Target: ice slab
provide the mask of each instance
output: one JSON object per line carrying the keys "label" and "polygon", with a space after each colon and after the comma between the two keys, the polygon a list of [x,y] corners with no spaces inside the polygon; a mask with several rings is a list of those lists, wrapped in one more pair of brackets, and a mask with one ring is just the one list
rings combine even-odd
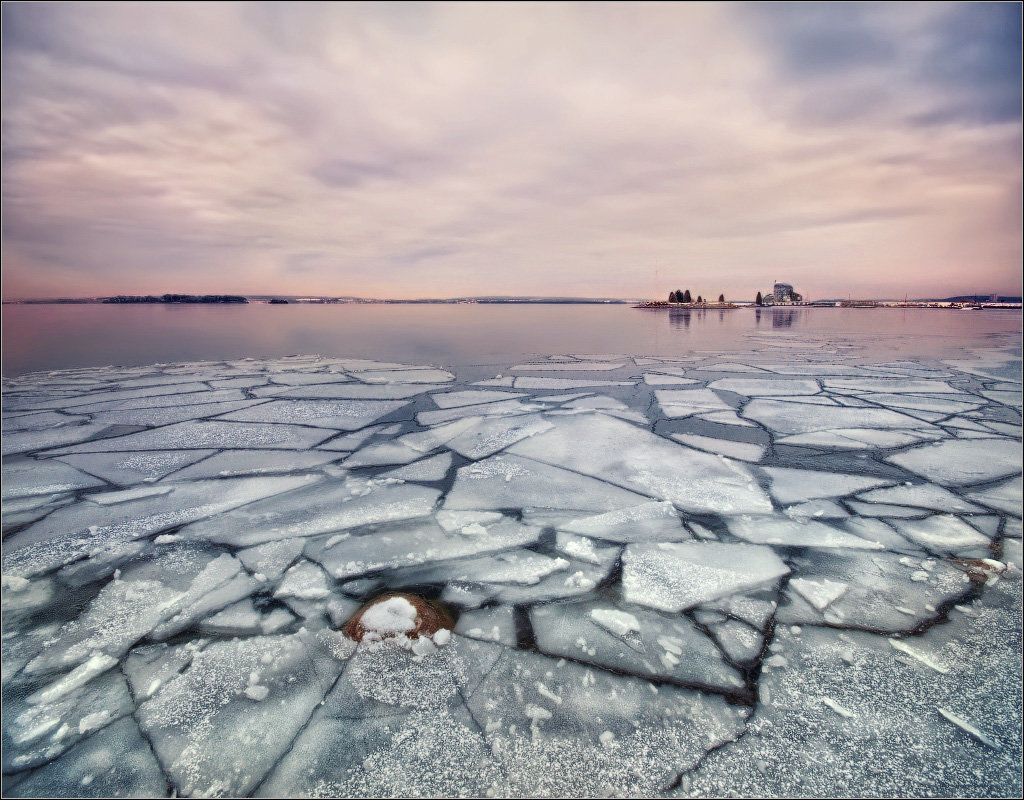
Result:
{"label": "ice slab", "polygon": [[425,411],[416,413],[416,419],[419,424],[425,426],[431,426],[473,416],[486,417],[524,414],[534,411],[543,410],[540,406],[530,403],[525,403],[518,400],[508,400],[476,405],[471,405],[433,411]]}
{"label": "ice slab", "polygon": [[64,426],[81,424],[89,421],[88,417],[77,415],[70,415],[57,412],[46,411],[19,415],[7,414],[5,409],[3,420],[4,432],[31,431],[40,431]]}
{"label": "ice slab", "polygon": [[0,448],[4,457],[24,453],[52,449],[86,441],[98,436],[112,427],[106,424],[86,423],[77,425],[69,425],[46,430],[5,433]]}
{"label": "ice slab", "polygon": [[392,479],[406,481],[435,482],[444,479],[451,467],[453,459],[450,454],[445,453],[422,460],[385,473],[382,477],[386,479]]}
{"label": "ice slab", "polygon": [[83,558],[115,553],[127,544],[169,528],[191,522],[287,491],[308,482],[305,478],[242,478],[177,485],[171,494],[108,506],[70,506],[58,510],[7,540],[4,550],[4,573],[28,577],[50,571]]}
{"label": "ice slab", "polygon": [[669,612],[676,612],[739,592],[771,585],[790,570],[770,548],[758,545],[705,542],[628,544],[622,556],[623,570],[622,584],[623,596],[627,601]]}
{"label": "ice slab", "polygon": [[807,395],[814,395],[820,392],[820,385],[815,380],[759,379],[755,378],[747,379],[727,378],[717,380],[709,384],[707,388],[727,391],[746,396]]}
{"label": "ice slab", "polygon": [[423,453],[396,441],[382,441],[367,446],[356,452],[343,461],[344,468],[356,468],[369,466],[398,465],[407,464],[422,457]]}
{"label": "ice slab", "polygon": [[103,482],[67,464],[54,460],[37,460],[29,458],[5,459],[2,468],[2,499],[6,501],[17,498],[23,498],[67,492],[85,488],[103,486]]}
{"label": "ice slab", "polygon": [[760,656],[765,639],[759,631],[744,623],[734,620],[727,620],[711,626],[711,632],[722,650],[729,659],[737,664],[746,665],[751,664]]}
{"label": "ice slab", "polygon": [[743,417],[754,420],[779,433],[795,434],[834,429],[863,428],[920,428],[922,423],[918,419],[888,409],[835,407],[788,403],[784,401],[758,398],[749,402],[742,412]]}
{"label": "ice slab", "polygon": [[743,427],[754,427],[753,423],[747,421],[740,418],[735,411],[722,411],[707,413],[703,413],[695,415],[700,419],[715,423]]}
{"label": "ice slab", "polygon": [[523,393],[479,390],[465,390],[434,394],[430,397],[439,408],[445,409],[468,405],[475,405],[517,398],[525,396]]}
{"label": "ice slab", "polygon": [[258,397],[272,397],[280,399],[313,400],[373,400],[386,401],[401,400],[439,389],[444,388],[443,384],[404,384],[392,383],[376,385],[347,383],[343,384],[331,383],[288,388],[280,387],[266,387],[254,389],[251,393]]}
{"label": "ice slab", "polygon": [[708,389],[692,389],[688,390],[656,390],[654,393],[664,416],[671,418],[678,418],[704,412],[731,411],[732,407],[726,403],[717,395]]}
{"label": "ice slab", "polygon": [[406,405],[403,401],[352,400],[348,401],[274,400],[254,407],[222,416],[221,420],[261,423],[281,423],[296,424],[350,431],[362,428]]}
{"label": "ice slab", "polygon": [[870,502],[909,506],[944,511],[981,512],[982,508],[966,501],[949,491],[933,484],[921,484],[912,486],[904,485],[871,490],[858,495],[858,499]]}
{"label": "ice slab", "polygon": [[952,400],[950,395],[935,397],[929,397],[918,395],[909,395],[874,393],[858,393],[858,397],[886,407],[919,411],[932,412],[944,415],[963,413],[980,407],[984,402],[977,400],[973,401],[960,399],[967,395],[958,396]]}
{"label": "ice slab", "polygon": [[619,386],[636,386],[635,382],[629,381],[616,381],[584,380],[536,377],[515,377],[513,385],[515,389],[536,389],[567,390],[581,388]]}
{"label": "ice slab", "polygon": [[943,381],[888,378],[876,378],[860,377],[855,379],[833,378],[824,378],[823,383],[826,389],[844,392],[875,392],[883,394],[910,393],[915,394],[961,394],[960,390]]}
{"label": "ice slab", "polygon": [[369,384],[437,384],[452,381],[455,376],[445,370],[425,368],[402,370],[379,370],[355,372],[350,373],[357,379]]}
{"label": "ice slab", "polygon": [[515,508],[567,508],[584,511],[605,511],[639,504],[644,498],[634,493],[610,484],[541,462],[512,455],[499,454],[458,469],[455,481],[444,502],[444,508],[451,510]]}
{"label": "ice slab", "polygon": [[515,647],[517,643],[517,628],[514,616],[514,609],[508,606],[493,606],[477,610],[464,612],[460,617],[454,629],[454,633],[474,639],[498,643],[510,647]]}
{"label": "ice slab", "polygon": [[314,486],[294,492],[270,502],[258,502],[208,520],[187,526],[180,533],[185,538],[218,542],[244,547],[282,539],[313,536],[324,533],[343,531],[360,526],[410,519],[427,515],[433,509],[440,492],[416,485],[347,480],[342,483],[322,487]]}
{"label": "ice slab", "polygon": [[685,616],[668,617],[646,609],[630,609],[629,613],[639,624],[639,629],[618,635],[599,622],[601,616],[621,610],[609,603],[588,601],[540,606],[530,609],[530,616],[539,649],[543,652],[631,674],[662,679],[724,691],[736,691],[745,685],[738,672],[724,661],[720,652],[713,642]]}
{"label": "ice slab", "polygon": [[884,549],[882,545],[851,534],[826,524],[812,520],[777,517],[754,517],[742,516],[728,519],[727,523],[731,534],[743,540],[756,544],[778,545],[786,547],[819,548],[831,549],[836,548],[844,548],[868,550],[879,550]]}
{"label": "ice slab", "polygon": [[573,559],[603,566],[610,569],[620,554],[620,548],[616,546],[609,546],[591,538],[561,531],[556,531],[555,548],[560,552]]}
{"label": "ice slab", "polygon": [[105,453],[95,453],[61,456],[58,460],[115,484],[125,486],[143,482],[155,481],[173,472],[214,454],[215,450],[163,451],[141,450],[136,451]]}
{"label": "ice slab", "polygon": [[561,530],[590,537],[619,542],[668,541],[684,541],[690,538],[688,532],[682,527],[681,520],[672,503],[668,502],[649,502],[601,514],[569,520],[559,525]]}
{"label": "ice slab", "polygon": [[942,513],[922,520],[896,520],[892,523],[902,535],[934,552],[943,554],[987,556],[991,538],[983,535],[957,517]]}
{"label": "ice slab", "polygon": [[555,429],[515,444],[507,452],[532,458],[587,475],[660,499],[671,501],[680,509],[721,514],[767,512],[770,507],[768,499],[745,467],[721,457],[695,451],[625,422],[602,415],[558,419]]}
{"label": "ice slab", "polygon": [[305,541],[301,538],[279,540],[241,550],[236,555],[248,571],[254,574],[258,574],[271,581],[277,581],[282,577],[286,569],[297,559],[305,545]]}
{"label": "ice slab", "polygon": [[5,789],[4,796],[19,797],[156,797],[165,794],[167,789],[166,781],[148,743],[142,737],[135,722],[130,719],[122,719],[109,725],[73,747],[57,760],[37,770],[11,790]]}
{"label": "ice slab", "polygon": [[610,371],[626,366],[625,362],[589,361],[591,362],[570,362],[522,364],[509,367],[510,371]]}
{"label": "ice slab", "polygon": [[494,454],[526,438],[549,430],[553,427],[551,423],[540,416],[533,414],[508,418],[484,419],[448,440],[447,446],[467,458],[474,460],[478,460]]}
{"label": "ice slab", "polygon": [[1013,440],[981,440],[950,440],[924,445],[893,456],[889,456],[886,460],[937,483],[949,486],[956,486],[983,482],[1021,473],[1022,456],[1020,443]]}
{"label": "ice slab", "polygon": [[182,423],[112,438],[97,440],[62,450],[59,454],[140,450],[251,448],[307,449],[328,438],[330,432],[298,425],[245,423],[218,421],[183,422]]}
{"label": "ice slab", "polygon": [[4,732],[3,769],[6,775],[51,762],[87,736],[109,722],[122,718],[131,713],[133,704],[124,678],[115,671],[108,671],[84,684],[69,688],[58,696],[42,699],[38,691],[27,698],[16,688],[4,694]]}
{"label": "ice slab", "polygon": [[335,580],[345,580],[381,570],[391,570],[520,547],[535,542],[540,535],[540,529],[509,520],[481,527],[483,532],[474,531],[473,535],[445,532],[433,519],[419,522],[409,522],[382,527],[376,531],[348,538],[330,537],[313,541],[306,547],[306,555],[323,566]]}
{"label": "ice slab", "polygon": [[649,682],[535,654],[510,654],[502,659],[468,700],[468,706],[507,776],[495,792],[515,796],[599,795],[617,792],[634,796],[651,796],[671,784],[680,772],[692,768],[708,750],[736,737],[742,728],[743,713],[718,698],[663,684],[654,693]]}
{"label": "ice slab", "polygon": [[725,439],[721,439],[693,434],[671,434],[671,438],[685,445],[731,458],[751,462],[760,461],[764,456],[766,448],[762,445]]}
{"label": "ice slab", "polygon": [[242,451],[225,451],[180,470],[173,475],[173,481],[193,480],[210,478],[297,472],[312,470],[331,462],[340,457],[336,453],[312,451],[263,450],[246,450]]}
{"label": "ice slab", "polygon": [[789,506],[783,510],[785,515],[792,518],[801,518],[805,519],[816,518],[847,518],[850,514],[835,501],[826,499],[817,499]]}
{"label": "ice slab", "polygon": [[651,386],[686,385],[697,385],[699,381],[692,379],[673,375],[669,375],[658,373],[645,373],[643,377],[644,383]]}
{"label": "ice slab", "polygon": [[875,477],[822,471],[772,467],[764,467],[763,470],[771,482],[771,493],[779,503],[786,504],[804,502],[812,499],[840,497],[876,487],[891,486],[895,481]]}
{"label": "ice slab", "polygon": [[826,448],[855,449],[893,448],[918,443],[925,438],[937,438],[928,432],[914,432],[903,430],[882,430],[866,428],[854,428],[818,431],[782,437],[776,440],[778,444]]}
{"label": "ice slab", "polygon": [[860,502],[848,499],[847,504],[852,511],[860,517],[920,518],[930,513],[927,509],[866,502]]}
{"label": "ice slab", "polygon": [[921,562],[896,553],[848,551],[808,551],[794,560],[794,570],[802,580],[843,584],[849,587],[839,598],[831,602],[824,612],[820,612],[793,590],[787,590],[788,600],[777,610],[776,621],[788,624],[822,624],[887,632],[910,631],[923,622],[935,617],[935,609],[964,595],[970,588],[970,581],[962,571],[942,560],[929,561],[930,571],[922,569]]}
{"label": "ice slab", "polygon": [[1022,492],[1023,494],[1021,477],[1006,482],[969,495],[974,500],[984,505],[1006,512],[1020,518],[1022,511]]}
{"label": "ice slab", "polygon": [[727,614],[748,624],[760,631],[766,631],[769,623],[777,607],[777,603],[773,600],[767,600],[741,595],[731,595],[700,606],[704,609],[720,611]]}
{"label": "ice slab", "polygon": [[195,655],[191,667],[150,700],[139,705],[136,715],[162,766],[185,795],[245,795],[255,787],[283,755],[341,670],[341,664],[310,643],[310,637],[295,636],[262,637],[213,643]]}

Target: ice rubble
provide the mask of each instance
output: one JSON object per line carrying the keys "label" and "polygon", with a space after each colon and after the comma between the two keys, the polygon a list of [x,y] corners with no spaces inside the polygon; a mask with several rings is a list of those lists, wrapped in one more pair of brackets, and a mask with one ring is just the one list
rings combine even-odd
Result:
{"label": "ice rubble", "polygon": [[[949,369],[898,361],[869,367],[813,360],[840,356],[821,342],[763,338],[798,356],[789,364],[738,363],[741,354],[699,354],[684,359],[575,356],[516,366],[551,377],[498,378],[468,386],[448,369],[315,357],[50,373],[5,382],[3,648],[5,794],[547,794],[652,793],[713,783],[717,759],[752,750],[763,786],[771,721],[785,725],[786,688],[814,657],[848,665],[873,657],[956,670],[961,662],[913,642],[878,649],[864,637],[918,633],[975,597],[983,559],[1005,558],[991,591],[1018,591],[1012,566],[1020,561],[1020,416],[1015,380],[1015,355],[950,360]],[[337,631],[363,602],[382,590],[420,589],[451,604],[458,618],[451,642],[357,650]],[[840,679],[803,704],[826,733],[871,720],[861,696],[845,694]],[[973,742],[1008,742],[955,698],[947,696],[929,724]],[[629,380],[576,380],[590,369]],[[741,742],[708,755],[746,730]]]}

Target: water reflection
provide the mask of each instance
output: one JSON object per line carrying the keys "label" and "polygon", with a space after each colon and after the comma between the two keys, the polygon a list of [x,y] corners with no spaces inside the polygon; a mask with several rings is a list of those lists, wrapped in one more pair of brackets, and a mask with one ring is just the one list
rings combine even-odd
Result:
{"label": "water reflection", "polygon": [[772,313],[772,328],[788,328],[792,327],[794,322],[799,322],[801,317],[801,310],[788,308],[775,308]]}
{"label": "water reflection", "polygon": [[686,329],[690,328],[692,311],[689,309],[669,309],[669,322],[670,326],[676,329]]}
{"label": "water reflection", "polygon": [[485,365],[532,359],[536,353],[612,353],[678,356],[700,349],[743,350],[750,346],[747,337],[771,318],[771,328],[790,328],[829,338],[857,335],[880,343],[880,336],[902,335],[905,354],[958,352],[971,341],[983,342],[987,334],[1004,331],[1020,332],[1020,311],[959,312],[925,309],[741,308],[719,312],[717,321],[703,309],[639,310],[626,305],[451,304],[445,305],[295,304],[276,306],[254,304],[241,306],[4,305],[2,316],[2,374],[12,376],[31,371],[114,364],[139,365],[166,362],[284,356],[299,353],[421,364],[472,365],[483,379],[495,374]]}

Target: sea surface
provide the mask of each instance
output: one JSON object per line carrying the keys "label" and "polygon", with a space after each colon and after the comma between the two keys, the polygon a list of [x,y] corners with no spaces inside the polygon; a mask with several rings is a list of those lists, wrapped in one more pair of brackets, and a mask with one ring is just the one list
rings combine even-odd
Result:
{"label": "sea surface", "polygon": [[502,362],[545,353],[614,353],[674,356],[704,349],[751,350],[751,334],[791,333],[824,336],[836,343],[850,341],[864,344],[863,356],[938,357],[984,342],[991,334],[1021,332],[1021,312],[988,310],[780,308],[697,311],[639,310],[627,305],[325,305],[167,306],[99,305],[5,305],[2,311],[3,376],[10,377],[33,371],[107,365],[135,366],[161,362],[279,357],[298,353],[436,364],[451,367]]}
{"label": "sea surface", "polygon": [[[808,796],[1021,796],[1022,581],[1021,325],[1018,312],[799,309],[669,312],[610,306],[253,306],[241,307],[4,307],[2,673],[3,796],[382,796]],[[416,620],[426,600],[442,604],[451,618],[427,631]]]}

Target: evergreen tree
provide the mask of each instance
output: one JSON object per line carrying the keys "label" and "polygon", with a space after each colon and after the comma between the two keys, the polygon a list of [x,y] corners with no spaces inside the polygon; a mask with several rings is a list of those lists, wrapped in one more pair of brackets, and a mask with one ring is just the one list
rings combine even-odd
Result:
{"label": "evergreen tree", "polygon": [[680,303],[684,302],[684,293],[680,290],[676,290],[676,301],[674,302]]}
{"label": "evergreen tree", "polygon": [[702,304],[704,302],[702,297],[700,296],[698,296],[697,302],[698,304]]}
{"label": "evergreen tree", "polygon": [[668,300],[669,303],[673,303],[677,302],[677,296],[675,291],[671,291],[669,295]]}
{"label": "evergreen tree", "polygon": [[687,288],[683,293],[681,302],[688,303],[692,303],[692,299],[690,291]]}
{"label": "evergreen tree", "polygon": [[759,306],[763,305],[763,300],[761,292],[759,291],[756,296],[755,303],[758,307]]}
{"label": "evergreen tree", "polygon": [[718,300],[719,303],[724,303],[725,301],[724,294],[720,294]]}

